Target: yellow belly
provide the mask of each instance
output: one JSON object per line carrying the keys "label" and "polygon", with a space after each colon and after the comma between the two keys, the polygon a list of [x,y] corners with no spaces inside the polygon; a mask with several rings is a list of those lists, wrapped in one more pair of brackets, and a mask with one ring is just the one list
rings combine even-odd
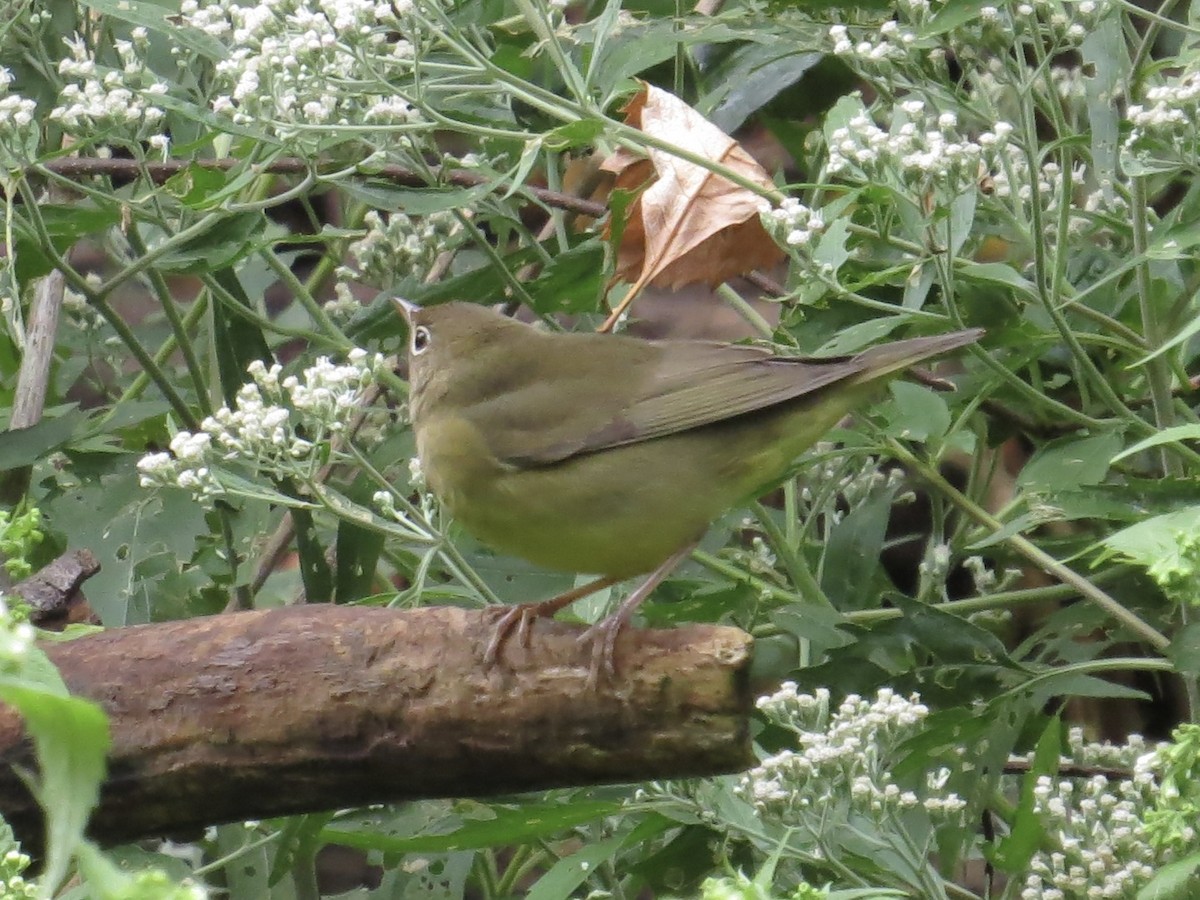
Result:
{"label": "yellow belly", "polygon": [[814,410],[799,405],[753,414],[655,439],[572,457],[553,465],[530,468],[508,467],[496,461],[472,426],[461,419],[437,418],[418,429],[418,445],[428,482],[452,516],[472,535],[491,547],[549,569],[627,578],[653,569],[675,551],[702,536],[709,524],[724,512],[780,479],[797,456],[842,417],[852,398],[831,408]]}

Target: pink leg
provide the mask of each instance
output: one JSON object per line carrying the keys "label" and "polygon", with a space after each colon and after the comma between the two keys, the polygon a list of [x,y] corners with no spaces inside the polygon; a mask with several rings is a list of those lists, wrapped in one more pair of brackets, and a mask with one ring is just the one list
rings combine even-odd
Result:
{"label": "pink leg", "polygon": [[530,625],[537,618],[551,618],[564,608],[584,597],[617,583],[619,579],[608,577],[603,577],[542,602],[518,604],[505,609],[499,618],[484,655],[485,666],[493,666],[498,659],[504,643],[515,628],[521,645],[528,646]]}
{"label": "pink leg", "polygon": [[592,659],[587,686],[593,689],[598,687],[602,670],[609,677],[615,676],[615,664],[614,655],[616,638],[631,616],[653,591],[696,547],[698,541],[687,545],[674,553],[650,574],[621,604],[615,612],[592,626],[578,638],[580,642],[592,641],[593,647]]}

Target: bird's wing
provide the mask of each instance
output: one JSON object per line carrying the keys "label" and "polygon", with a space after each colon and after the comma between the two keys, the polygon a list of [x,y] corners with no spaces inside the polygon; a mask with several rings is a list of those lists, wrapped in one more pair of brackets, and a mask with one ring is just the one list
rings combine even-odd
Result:
{"label": "bird's wing", "polygon": [[554,464],[571,456],[662,437],[785,402],[861,372],[863,366],[851,358],[811,361],[778,357],[760,348],[715,343],[670,341],[655,344],[649,362],[630,395],[600,418],[589,415],[579,420],[584,427],[568,435],[557,429],[556,439],[507,459],[510,463],[526,466]]}
{"label": "bird's wing", "polygon": [[[643,372],[623,399],[604,393],[593,395],[591,408],[568,412],[535,448],[526,443],[520,453],[508,454],[507,462],[521,466],[550,465],[576,455],[668,436],[809,396],[842,382],[857,384],[886,378],[920,361],[977,340],[982,331],[972,330],[887,343],[851,357],[807,358],[780,357],[758,347],[697,341],[651,342],[652,351],[642,358],[639,370]],[[577,397],[586,395],[581,385]]]}
{"label": "bird's wing", "polygon": [[754,347],[695,342],[666,343],[657,371],[643,385],[643,392],[603,429],[589,436],[584,451],[653,439],[747,414],[807,395],[861,372],[864,366],[855,359],[842,357],[819,360],[780,357]]}

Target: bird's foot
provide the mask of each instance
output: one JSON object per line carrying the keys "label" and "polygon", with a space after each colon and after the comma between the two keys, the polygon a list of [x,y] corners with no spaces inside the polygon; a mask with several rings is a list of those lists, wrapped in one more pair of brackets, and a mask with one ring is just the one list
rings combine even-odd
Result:
{"label": "bird's foot", "polygon": [[557,610],[546,612],[539,610],[543,603],[525,603],[503,609],[498,618],[483,657],[485,666],[491,667],[496,664],[504,644],[515,629],[517,633],[517,639],[522,647],[528,647],[530,625],[534,619],[544,616],[553,616]]}
{"label": "bird's foot", "polygon": [[592,649],[588,678],[586,684],[588,689],[597,691],[603,678],[611,680],[616,678],[615,652],[615,644],[620,631],[628,625],[629,615],[618,611],[589,627],[576,641],[580,644],[591,643]]}
{"label": "bird's foot", "polygon": [[532,623],[538,618],[552,618],[561,610],[583,597],[616,583],[616,579],[604,577],[542,602],[519,604],[502,609],[484,654],[484,664],[489,667],[494,666],[498,660],[504,644],[516,629],[516,640],[523,647],[528,647]]}

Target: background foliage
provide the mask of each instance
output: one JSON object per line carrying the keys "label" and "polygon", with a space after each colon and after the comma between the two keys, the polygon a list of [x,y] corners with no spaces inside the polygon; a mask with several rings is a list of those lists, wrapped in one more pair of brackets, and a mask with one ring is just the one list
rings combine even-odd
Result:
{"label": "background foliage", "polygon": [[[620,231],[631,197],[605,193],[588,157],[671,146],[626,124],[618,111],[643,79],[672,92],[756,151],[776,184],[738,183],[763,200],[763,224],[787,255],[777,291],[724,285],[680,303],[646,294],[632,313],[680,334],[719,303],[741,314],[729,338],[762,337],[810,353],[848,353],[889,336],[983,325],[985,342],[947,373],[957,392],[905,382],[814,451],[772,501],[730,514],[645,609],[646,624],[728,620],[756,634],[765,705],[758,735],[763,765],[745,778],[566,792],[487,803],[459,801],[215,828],[193,845],[99,853],[78,840],[97,780],[104,729],[93,708],[65,696],[17,621],[0,695],[32,717],[46,808],[62,809],[43,880],[26,884],[20,855],[5,857],[7,891],[53,894],[73,858],[82,879],[65,896],[159,896],[211,886],[235,897],[315,897],[321,847],[363,849],[376,884],[349,888],[351,896],[752,896],[1089,897],[1192,896],[1195,732],[1156,752],[1150,744],[1200,715],[1195,617],[1200,420],[1193,409],[1198,235],[1196,18],[1186,3],[1150,9],[1114,0],[905,0],[897,5],[739,2],[697,12],[659,3],[485,2],[13,0],[0,10],[0,182],[6,209],[0,288],[0,425],[29,386],[17,374],[58,271],[66,284],[47,395],[30,426],[0,434],[6,557],[36,566],[66,548],[90,547],[104,564],[87,591],[106,627],[292,602],[484,604],[538,599],[575,583],[482,550],[442,518],[412,467],[412,434],[372,385],[402,399],[405,385],[372,355],[402,347],[386,295],[499,303],[576,328],[593,327],[621,294],[603,231],[571,201],[600,190]],[[608,595],[573,608],[584,620],[603,615]]]}

